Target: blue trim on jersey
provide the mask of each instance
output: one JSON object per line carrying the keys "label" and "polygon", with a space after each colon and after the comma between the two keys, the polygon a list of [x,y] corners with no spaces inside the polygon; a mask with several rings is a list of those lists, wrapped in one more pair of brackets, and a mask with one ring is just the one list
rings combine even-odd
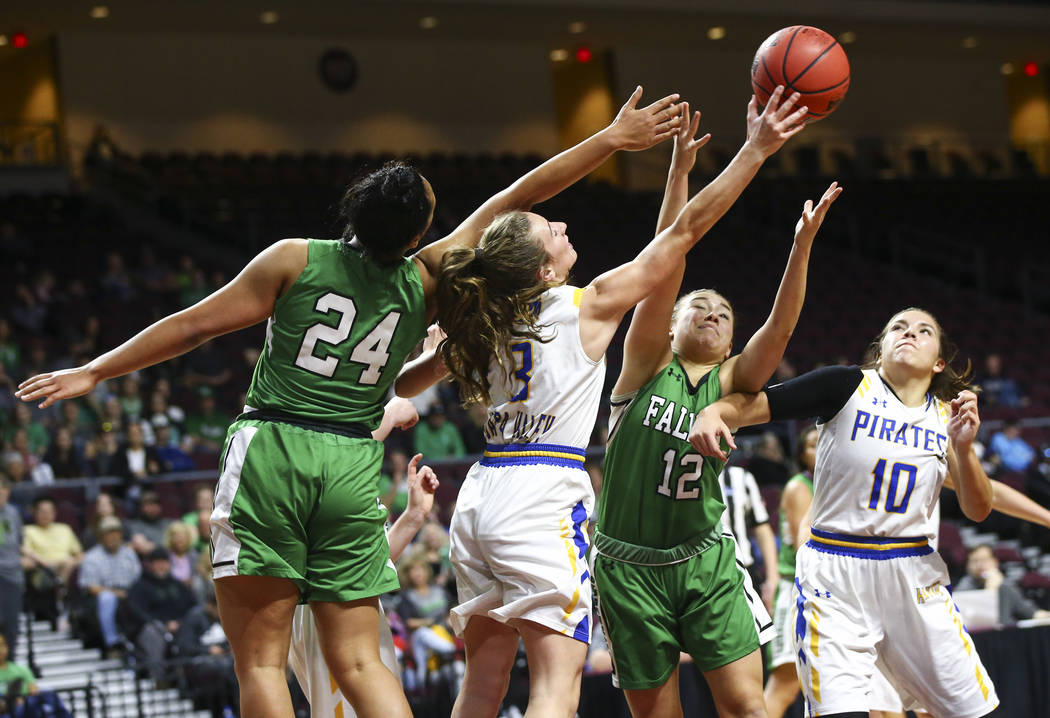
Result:
{"label": "blue trim on jersey", "polygon": [[533,443],[524,444],[487,444],[480,465],[488,467],[498,467],[532,465],[547,465],[583,469],[586,450],[564,445]]}
{"label": "blue trim on jersey", "polygon": [[811,548],[826,553],[867,559],[884,560],[906,557],[928,555],[934,552],[926,537],[884,537],[858,536],[829,532],[811,527],[811,537],[807,544]]}
{"label": "blue trim on jersey", "polygon": [[590,640],[589,618],[585,615],[576,627],[573,634],[573,638],[579,641],[589,644]]}
{"label": "blue trim on jersey", "polygon": [[588,539],[583,529],[583,524],[588,518],[586,508],[581,500],[574,508],[571,515],[574,530],[573,541],[579,552],[579,558],[583,558],[589,548]]}

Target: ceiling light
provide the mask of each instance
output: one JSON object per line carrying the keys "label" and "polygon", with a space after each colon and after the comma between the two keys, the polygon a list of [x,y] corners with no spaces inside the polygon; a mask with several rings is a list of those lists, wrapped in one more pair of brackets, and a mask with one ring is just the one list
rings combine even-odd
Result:
{"label": "ceiling light", "polygon": [[90,12],[90,17],[94,19],[104,19],[108,17],[110,13],[108,6],[103,5],[93,6]]}
{"label": "ceiling light", "polygon": [[707,37],[712,40],[718,40],[723,39],[726,35],[726,29],[721,26],[712,26],[707,31]]}
{"label": "ceiling light", "polygon": [[856,40],[856,33],[852,31],[844,31],[839,35],[838,39],[840,43],[845,44],[850,44]]}
{"label": "ceiling light", "polygon": [[979,43],[977,38],[972,36],[968,36],[962,39],[962,47],[966,49],[972,49],[977,47]]}
{"label": "ceiling light", "polygon": [[551,51],[549,56],[551,61],[556,62],[561,62],[565,61],[569,59],[569,51],[563,48],[559,48]]}
{"label": "ceiling light", "polygon": [[1006,62],[1001,65],[1000,70],[1001,74],[1006,75],[1012,75],[1015,71],[1015,66],[1011,62]]}
{"label": "ceiling light", "polygon": [[586,31],[587,27],[585,22],[581,21],[573,21],[568,26],[568,31],[573,34],[580,34]]}
{"label": "ceiling light", "polygon": [[420,19],[420,27],[425,30],[429,30],[435,28],[438,23],[438,19],[433,16],[425,16]]}
{"label": "ceiling light", "polygon": [[279,19],[279,14],[275,11],[263,11],[260,16],[260,22],[268,25],[277,23]]}
{"label": "ceiling light", "polygon": [[6,35],[0,35],[0,46],[6,46],[8,43],[8,39]]}

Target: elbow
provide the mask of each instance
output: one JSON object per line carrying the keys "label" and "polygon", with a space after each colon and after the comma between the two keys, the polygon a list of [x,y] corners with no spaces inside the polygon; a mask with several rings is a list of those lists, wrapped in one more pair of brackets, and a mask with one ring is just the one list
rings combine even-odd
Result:
{"label": "elbow", "polygon": [[968,519],[978,523],[983,522],[990,514],[992,510],[991,496],[987,497],[982,497],[981,499],[968,502],[967,505],[962,506],[963,512]]}

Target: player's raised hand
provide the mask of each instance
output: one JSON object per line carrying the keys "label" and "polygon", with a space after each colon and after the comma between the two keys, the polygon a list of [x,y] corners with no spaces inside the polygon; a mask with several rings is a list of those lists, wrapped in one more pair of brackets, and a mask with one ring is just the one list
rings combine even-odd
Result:
{"label": "player's raised hand", "polygon": [[831,205],[842,192],[843,188],[839,186],[837,181],[832,183],[823,195],[815,208],[811,199],[805,201],[802,214],[795,227],[795,241],[801,244],[811,245]]}
{"label": "player's raised hand", "polygon": [[639,85],[618,113],[609,128],[616,140],[617,146],[625,150],[633,151],[647,149],[675,135],[682,121],[682,117],[677,104],[679,93],[671,94],[643,108],[636,108],[644,89]]}
{"label": "player's raised hand", "polygon": [[956,446],[957,451],[969,449],[976,438],[980,423],[976,393],[964,389],[950,404],[951,412],[947,428],[949,437]]}
{"label": "player's raised hand", "polygon": [[688,102],[684,101],[679,105],[681,113],[681,120],[678,128],[674,135],[674,139],[672,155],[672,166],[676,172],[686,175],[691,171],[695,163],[697,151],[709,141],[711,137],[710,132],[697,139],[696,135],[699,129],[701,114],[698,110],[690,118],[690,107]]}
{"label": "player's raised hand", "polygon": [[737,449],[730,429],[717,413],[703,410],[697,416],[690,429],[688,437],[690,444],[705,456],[716,457],[723,461],[727,460],[728,452],[723,450],[722,441],[731,449]]}
{"label": "player's raised hand", "polygon": [[408,494],[408,503],[406,511],[416,511],[424,515],[429,514],[433,507],[435,493],[439,485],[435,472],[428,466],[418,466],[423,454],[416,454],[409,462],[406,474],[406,482]]}
{"label": "player's raised hand", "polygon": [[87,394],[95,388],[99,380],[89,366],[84,366],[36,375],[22,382],[15,393],[17,397],[26,402],[44,399],[38,406],[45,409],[59,400],[78,397]]}
{"label": "player's raised hand", "polygon": [[794,109],[801,96],[797,91],[784,99],[785,87],[777,85],[763,110],[759,114],[757,100],[753,95],[749,103],[747,115],[747,141],[766,157],[770,156],[780,149],[787,140],[802,130],[805,126],[803,119],[808,112],[808,107],[804,106]]}

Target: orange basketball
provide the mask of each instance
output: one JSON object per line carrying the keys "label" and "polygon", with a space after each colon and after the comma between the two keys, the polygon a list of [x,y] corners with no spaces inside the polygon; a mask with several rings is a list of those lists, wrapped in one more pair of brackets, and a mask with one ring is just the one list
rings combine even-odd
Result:
{"label": "orange basketball", "polygon": [[832,36],[820,29],[808,26],[791,26],[779,30],[764,41],[757,51],[751,67],[751,81],[754,93],[760,105],[765,106],[770,95],[777,85],[784,85],[786,96],[797,90],[801,95],[798,105],[806,105],[809,109],[806,121],[810,122],[827,117],[839,104],[850,86],[850,67],[844,49]]}

